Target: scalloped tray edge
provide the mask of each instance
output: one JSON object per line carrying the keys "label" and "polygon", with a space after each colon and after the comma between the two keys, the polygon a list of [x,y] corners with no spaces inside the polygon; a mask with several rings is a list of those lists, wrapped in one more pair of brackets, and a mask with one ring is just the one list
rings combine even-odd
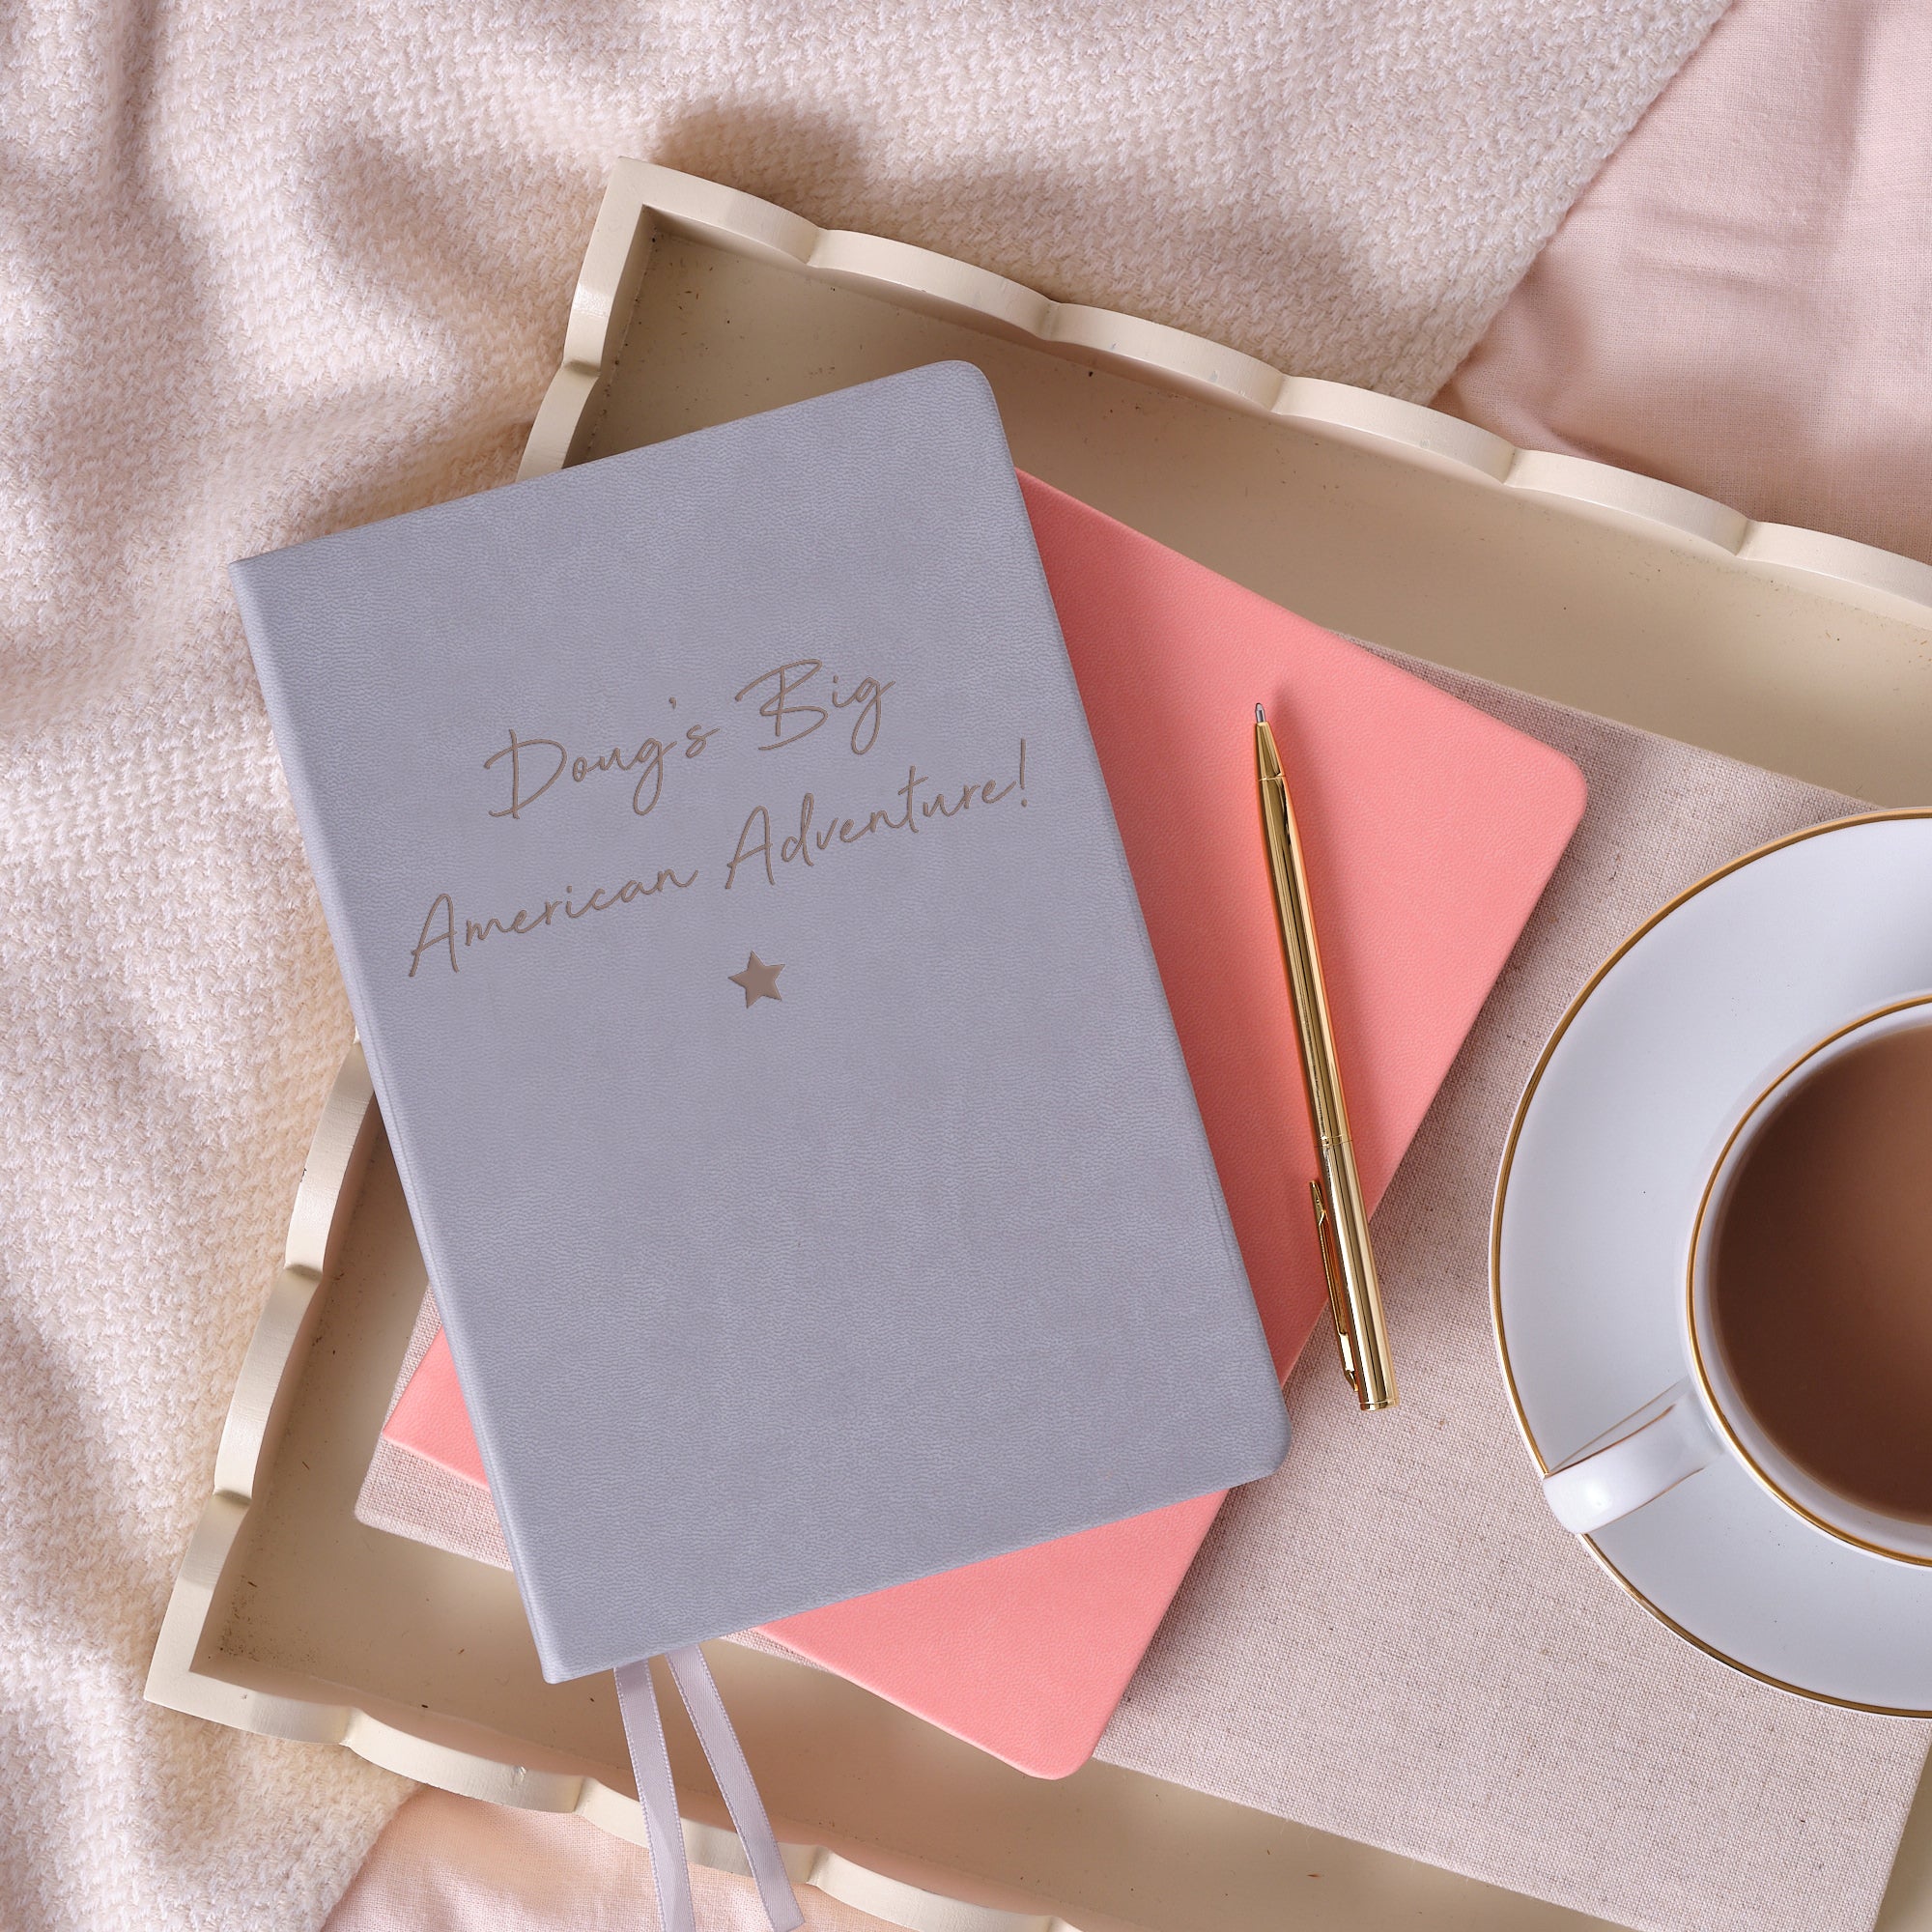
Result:
{"label": "scalloped tray edge", "polygon": [[1918,625],[1932,625],[1932,564],[1802,526],[1758,522],[1694,492],[1586,458],[1518,448],[1499,436],[1429,408],[1348,384],[1290,375],[1224,344],[1117,311],[1059,301],[986,270],[895,240],[817,226],[750,193],[653,163],[622,158],[612,170],[575,291],[562,359],[534,422],[518,477],[550,473],[570,462],[595,427],[594,401],[617,355],[657,224],[793,270],[810,278],[882,296],[932,314],[1336,440],[1540,501],[1562,513],[1625,528],[1706,556],[1726,558],[1751,575],[1825,592],[1858,608]]}

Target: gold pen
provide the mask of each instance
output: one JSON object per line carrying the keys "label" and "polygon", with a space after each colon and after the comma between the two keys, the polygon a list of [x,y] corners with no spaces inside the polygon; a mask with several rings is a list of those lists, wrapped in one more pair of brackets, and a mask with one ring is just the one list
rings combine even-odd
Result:
{"label": "gold pen", "polygon": [[1317,1139],[1320,1178],[1310,1182],[1316,1230],[1343,1369],[1364,1411],[1391,1407],[1398,1402],[1368,1226],[1368,1215],[1357,1173],[1323,981],[1302,851],[1274,737],[1262,706],[1257,703],[1255,732],[1260,796],[1305,1091]]}

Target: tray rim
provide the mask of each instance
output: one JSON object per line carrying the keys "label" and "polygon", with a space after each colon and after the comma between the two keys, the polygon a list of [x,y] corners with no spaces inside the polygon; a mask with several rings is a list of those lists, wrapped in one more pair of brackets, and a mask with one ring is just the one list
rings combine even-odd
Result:
{"label": "tray rim", "polygon": [[1209,338],[1116,310],[1057,300],[1011,279],[923,247],[861,232],[822,227],[748,192],[652,162],[620,157],[611,170],[573,296],[562,356],[527,439],[517,480],[554,472],[579,456],[602,414],[594,406],[619,354],[656,227],[722,244],[736,254],[782,266],[812,280],[882,295],[899,303],[1031,346],[1483,486],[1511,492],[1585,522],[1617,527],[1776,583],[1796,585],[1875,614],[1932,628],[1932,564],[1805,526],[1757,521],[1709,497],[1593,459],[1519,447],[1492,432],[1422,405],[1337,382],[1290,374]]}

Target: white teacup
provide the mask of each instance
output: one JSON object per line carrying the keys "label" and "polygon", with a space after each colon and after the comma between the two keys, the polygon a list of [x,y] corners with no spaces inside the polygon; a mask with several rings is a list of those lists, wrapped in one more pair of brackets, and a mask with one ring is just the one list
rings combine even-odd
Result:
{"label": "white teacup", "polygon": [[1838,1056],[1884,1034],[1932,1024],[1932,995],[1923,995],[1849,1021],[1804,1051],[1742,1106],[1708,1178],[1688,1234],[1682,1342],[1687,1374],[1548,1475],[1543,1486],[1551,1510],[1565,1528],[1582,1534],[1599,1529],[1644,1506],[1722,1457],[1733,1456],[1784,1508],[1850,1545],[1907,1563],[1932,1565],[1932,1523],[1883,1513],[1835,1491],[1791,1459],[1766,1435],[1733,1379],[1718,1341],[1713,1309],[1714,1247],[1728,1194],[1778,1102]]}

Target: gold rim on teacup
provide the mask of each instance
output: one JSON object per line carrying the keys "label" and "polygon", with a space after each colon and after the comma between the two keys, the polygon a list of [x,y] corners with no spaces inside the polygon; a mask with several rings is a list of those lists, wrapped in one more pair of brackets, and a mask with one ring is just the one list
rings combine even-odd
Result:
{"label": "gold rim on teacup", "polygon": [[[1755,1480],[1775,1498],[1816,1528],[1848,1545],[1893,1561],[1932,1568],[1932,1549],[1920,1553],[1865,1538],[1823,1516],[1792,1493],[1764,1463],[1731,1417],[1707,1361],[1698,1315],[1697,1286],[1705,1222],[1720,1184],[1735,1180],[1731,1155],[1758,1119],[1767,1101],[1785,1091],[1802,1070],[1845,1039],[1899,1013],[1932,1009],[1932,992],[1924,992],[1862,1012],[1812,1043],[1789,1063],[1747,1103],[1731,1128],[1707,1176],[1692,1222],[1685,1271],[1683,1310],[1690,1340],[1692,1376],[1710,1416],[1724,1440]],[[1864,1516],[1885,1517],[1886,1512],[1852,1504]],[[1735,1402],[1748,1413],[1748,1400],[1736,1390]],[[1932,1537],[1932,1527],[1920,1523],[1916,1525]]]}

